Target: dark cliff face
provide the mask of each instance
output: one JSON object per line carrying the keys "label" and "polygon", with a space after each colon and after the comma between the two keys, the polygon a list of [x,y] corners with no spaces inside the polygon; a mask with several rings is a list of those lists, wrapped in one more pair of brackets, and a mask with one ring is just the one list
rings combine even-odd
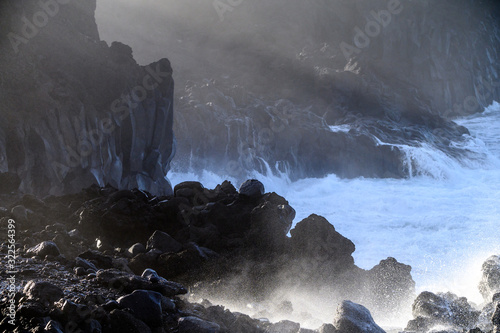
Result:
{"label": "dark cliff face", "polygon": [[131,48],[121,43],[114,43],[110,46],[100,40],[94,16],[96,0],[74,1],[63,0],[41,2],[31,1],[3,1],[1,5],[0,44],[1,101],[0,110],[0,171],[18,174],[22,181],[20,190],[40,195],[74,192],[93,183],[104,185],[108,183],[119,188],[140,188],[156,194],[171,193],[171,187],[165,177],[174,153],[173,120],[173,88],[172,69],[168,60],[163,59],[148,66],[139,66],[133,58]]}
{"label": "dark cliff face", "polygon": [[[460,141],[466,130],[455,125],[450,119],[479,111],[499,96],[497,59],[499,52],[498,4],[492,1],[343,1],[242,1],[222,9],[198,0],[174,4],[165,2],[161,8],[126,8],[127,2],[113,7],[107,18],[117,32],[114,39],[131,43],[141,59],[163,57],[167,50],[176,67],[181,88],[176,91],[178,110],[174,126],[172,119],[173,89],[170,65],[166,60],[143,67],[137,65],[128,46],[118,43],[109,46],[100,41],[94,16],[96,1],[52,0],[42,5],[35,1],[2,1],[0,72],[1,78],[0,172],[10,171],[20,176],[23,191],[43,194],[73,191],[94,182],[124,188],[139,187],[155,193],[167,193],[169,186],[164,179],[174,152],[173,125],[179,139],[178,168],[210,168],[224,174],[244,178],[249,170],[288,172],[294,178],[325,175],[331,172],[343,177],[403,177],[420,172],[417,161],[405,154],[404,147],[418,147],[423,141],[453,156],[467,153],[450,147],[449,141]],[[126,23],[117,26],[116,15],[124,17]]]}
{"label": "dark cliff face", "polygon": [[348,66],[353,69],[359,69],[362,76],[374,76],[368,82],[396,92],[398,98],[413,99],[434,114],[449,118],[459,117],[481,111],[500,95],[500,86],[498,82],[500,46],[498,4],[492,1],[473,1],[469,0],[449,1],[357,1],[355,25],[354,31],[345,31],[343,38],[351,37],[338,45],[342,55],[350,61]]}
{"label": "dark cliff face", "polygon": [[[469,152],[450,149],[450,141],[460,141],[467,130],[453,124],[452,119],[480,111],[500,96],[498,81],[500,44],[498,5],[495,1],[451,0],[439,1],[337,0],[333,1],[263,0],[214,3],[191,0],[182,3],[160,5],[155,10],[164,20],[153,20],[132,31],[110,31],[102,21],[103,35],[119,37],[140,51],[139,59],[150,59],[164,46],[169,45],[169,56],[177,68],[177,108],[175,125],[179,146],[176,163],[182,170],[188,167],[205,168],[242,178],[250,170],[266,171],[265,160],[274,171],[288,171],[292,177],[322,176],[331,172],[343,177],[401,177],[425,172],[401,149],[428,144],[454,157]],[[145,47],[160,26],[165,34],[155,40],[156,49]],[[120,16],[128,18],[127,10],[119,9]]]}
{"label": "dark cliff face", "polygon": [[[279,86],[281,95],[288,98],[317,97],[338,105],[333,97],[337,93],[349,98],[354,95],[364,94],[366,99],[372,99],[372,95],[393,99],[416,99],[433,113],[449,118],[479,112],[500,96],[499,72],[500,38],[499,3],[492,1],[458,0],[433,1],[429,0],[410,1],[390,0],[346,0],[306,2],[297,1],[274,0],[245,2],[222,15],[224,21],[214,24],[216,33],[208,36],[207,47],[224,43],[227,56],[221,64],[226,69],[234,57],[241,67],[244,58],[251,69],[262,75],[260,79],[254,76],[262,88],[259,92]],[[327,81],[330,89],[318,90]],[[357,112],[367,113],[359,105]],[[395,90],[395,96],[390,95],[390,90]],[[297,78],[301,78],[302,84],[297,84]]]}

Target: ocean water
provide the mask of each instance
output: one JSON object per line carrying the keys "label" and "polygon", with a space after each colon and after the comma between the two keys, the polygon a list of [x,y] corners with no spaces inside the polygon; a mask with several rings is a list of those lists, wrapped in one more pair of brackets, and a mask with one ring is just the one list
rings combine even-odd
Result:
{"label": "ocean water", "polygon": [[[335,226],[336,230],[355,243],[356,249],[353,255],[359,267],[369,269],[387,257],[394,257],[399,261],[412,266],[412,275],[416,283],[417,293],[425,290],[435,292],[451,291],[478,304],[483,303],[477,287],[481,276],[481,264],[491,255],[500,253],[500,104],[494,103],[481,114],[458,120],[458,123],[469,128],[471,135],[462,146],[474,153],[471,158],[458,161],[427,145],[416,148],[400,146],[405,151],[408,162],[421,171],[419,176],[407,179],[367,179],[363,178],[344,180],[332,175],[319,179],[303,179],[292,183],[285,175],[276,176],[256,174],[252,175],[263,182],[267,191],[274,191],[286,198],[297,213],[294,224],[313,213],[324,216]],[[226,178],[207,171],[187,173],[171,171],[168,176],[173,184],[188,180],[198,180],[209,188],[213,188]]]}

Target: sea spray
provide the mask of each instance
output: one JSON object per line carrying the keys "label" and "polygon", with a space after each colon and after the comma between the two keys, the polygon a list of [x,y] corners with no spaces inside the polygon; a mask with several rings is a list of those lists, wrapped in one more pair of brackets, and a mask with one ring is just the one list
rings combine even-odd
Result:
{"label": "sea spray", "polygon": [[[283,175],[261,175],[256,173],[248,176],[259,179],[265,184],[267,192],[274,191],[286,198],[297,213],[294,224],[313,213],[326,217],[342,235],[352,240],[357,247],[354,253],[355,263],[362,268],[369,269],[387,257],[393,257],[413,267],[412,276],[416,282],[417,292],[427,290],[435,292],[451,291],[479,304],[483,301],[477,288],[480,276],[480,265],[490,255],[500,253],[500,230],[497,225],[500,215],[498,204],[500,200],[500,137],[500,106],[497,102],[481,114],[456,121],[471,130],[471,136],[460,143],[449,143],[471,151],[470,159],[457,160],[426,144],[416,147],[406,147],[407,156],[413,160],[413,167],[417,168],[416,176],[406,179],[369,179],[361,178],[346,180],[333,175],[318,179],[303,179],[293,182]],[[173,171],[168,175],[174,184],[186,180],[197,179],[211,189],[228,177],[205,171],[194,173],[181,173]]]}

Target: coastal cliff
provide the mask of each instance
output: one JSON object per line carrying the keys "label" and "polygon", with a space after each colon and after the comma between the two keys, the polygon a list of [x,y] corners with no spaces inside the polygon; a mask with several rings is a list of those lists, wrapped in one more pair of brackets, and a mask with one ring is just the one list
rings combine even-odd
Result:
{"label": "coastal cliff", "polygon": [[171,187],[165,177],[175,150],[173,131],[173,88],[172,69],[168,60],[163,59],[147,66],[139,66],[133,58],[131,48],[118,42],[108,45],[100,40],[94,16],[96,0],[86,0],[77,2],[57,1],[4,1],[1,5],[1,37],[0,70],[2,81],[0,113],[0,172],[9,173],[10,178],[18,178],[22,192],[40,195],[68,193],[78,191],[92,184],[111,185],[125,189],[140,188],[158,194],[171,194]]}

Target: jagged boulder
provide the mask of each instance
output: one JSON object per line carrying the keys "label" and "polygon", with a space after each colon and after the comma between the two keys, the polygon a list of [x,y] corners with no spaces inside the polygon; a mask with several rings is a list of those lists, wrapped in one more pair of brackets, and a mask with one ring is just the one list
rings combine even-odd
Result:
{"label": "jagged boulder", "polygon": [[251,229],[248,238],[253,245],[262,248],[277,248],[282,247],[286,239],[286,236],[290,229],[295,215],[295,211],[286,201],[278,204],[270,200],[266,200],[253,209],[251,213]]}
{"label": "jagged boulder", "polygon": [[54,242],[49,241],[45,241],[33,247],[28,249],[26,252],[27,255],[32,256],[37,256],[43,258],[48,255],[53,256],[57,256],[61,253],[58,247]]}
{"label": "jagged boulder", "polygon": [[479,290],[483,297],[486,302],[490,302],[494,294],[500,292],[500,256],[496,255],[490,257],[483,263],[482,268],[482,278],[479,284]]}
{"label": "jagged boulder", "polygon": [[38,301],[52,303],[58,300],[64,296],[64,293],[61,288],[51,283],[44,281],[38,281],[30,280],[25,286],[23,290],[24,294],[30,299]]}
{"label": "jagged boulder", "polygon": [[186,198],[190,200],[192,204],[197,205],[202,204],[207,192],[204,187],[200,182],[192,181],[188,181],[177,184],[174,188],[174,195],[177,197],[182,197]]}
{"label": "jagged boulder", "polygon": [[325,323],[327,324],[323,324],[318,330],[319,333],[336,333],[337,331],[335,327],[331,324]]}
{"label": "jagged boulder", "polygon": [[498,293],[493,296],[492,302],[487,303],[482,307],[481,312],[478,319],[477,325],[478,329],[480,329],[484,332],[490,332],[494,330],[492,319],[497,308],[498,304],[500,304],[500,293]]}
{"label": "jagged boulder", "polygon": [[[415,297],[415,283],[411,275],[411,266],[400,263],[394,258],[390,257],[382,261],[367,272],[366,277],[367,281],[366,283],[367,289],[364,291],[367,295],[369,300],[366,305],[370,308],[372,312],[377,314],[386,318],[398,318],[406,309],[410,307]],[[384,300],[382,303],[380,300]]]}
{"label": "jagged boulder", "polygon": [[128,332],[131,333],[150,333],[152,332],[149,326],[145,324],[145,323],[126,311],[116,309],[110,312],[109,321],[110,331],[114,333]]}
{"label": "jagged boulder", "polygon": [[131,310],[134,316],[147,324],[151,327],[162,327],[162,296],[160,293],[149,290],[136,290],[130,294],[120,297],[117,301],[122,308]]}
{"label": "jagged boulder", "polygon": [[259,181],[255,179],[251,179],[242,183],[240,187],[238,192],[240,196],[243,196],[249,198],[258,198],[262,196],[265,192],[264,185]]}
{"label": "jagged boulder", "polygon": [[170,297],[187,293],[187,289],[180,284],[164,279],[152,279],[147,275],[143,276],[139,276],[114,269],[110,269],[106,270],[99,270],[96,275],[97,282],[105,287],[117,289],[117,290],[131,293],[136,290],[149,290],[158,292],[166,297]]}
{"label": "jagged boulder", "polygon": [[139,254],[141,253],[145,253],[146,251],[146,247],[141,243],[136,243],[130,247],[127,251],[130,256],[134,257]]}
{"label": "jagged boulder", "polygon": [[182,249],[182,245],[174,239],[168,234],[162,231],[156,230],[151,236],[148,241],[146,249],[148,250],[157,249],[163,253],[168,252],[177,252]]}
{"label": "jagged boulder", "polygon": [[79,228],[86,236],[90,236],[98,238],[107,246],[112,245],[127,246],[139,242],[143,242],[149,238],[155,230],[178,230],[175,221],[171,224],[167,223],[162,219],[166,216],[154,208],[148,201],[154,198],[151,194],[136,189],[132,190],[115,190],[111,194],[99,197],[82,206],[77,213],[79,220]]}
{"label": "jagged boulder", "polygon": [[439,293],[435,294],[430,292],[422,292],[415,300],[412,307],[413,315],[415,319],[411,320],[408,324],[406,330],[411,331],[425,332],[435,326],[441,325],[453,329],[461,331],[476,328],[478,321],[480,311],[475,310],[465,297],[459,297],[451,293]]}
{"label": "jagged boulder", "polygon": [[497,304],[495,311],[491,319],[493,326],[493,333],[497,333],[500,332],[500,304]]}
{"label": "jagged boulder", "polygon": [[200,247],[195,244],[189,244],[185,250],[177,253],[164,253],[159,256],[157,261],[156,268],[160,274],[168,278],[174,278],[183,275],[188,275],[192,272],[202,268],[202,265],[209,260],[218,256],[215,252],[205,248]]}
{"label": "jagged boulder", "polygon": [[363,306],[349,301],[343,301],[337,310],[333,323],[338,332],[361,333],[385,333],[385,331],[377,325],[373,319],[369,310]]}
{"label": "jagged boulder", "polygon": [[113,258],[107,255],[105,255],[95,250],[88,250],[79,254],[79,257],[88,260],[98,267],[104,269],[108,269],[113,267]]}
{"label": "jagged boulder", "polygon": [[335,230],[334,226],[323,217],[313,214],[300,222],[290,231],[291,235],[291,250],[296,261],[300,262],[300,265],[311,268],[303,270],[310,273],[312,278],[333,279],[341,273],[354,268],[354,261],[352,254],[355,249],[354,244]]}

